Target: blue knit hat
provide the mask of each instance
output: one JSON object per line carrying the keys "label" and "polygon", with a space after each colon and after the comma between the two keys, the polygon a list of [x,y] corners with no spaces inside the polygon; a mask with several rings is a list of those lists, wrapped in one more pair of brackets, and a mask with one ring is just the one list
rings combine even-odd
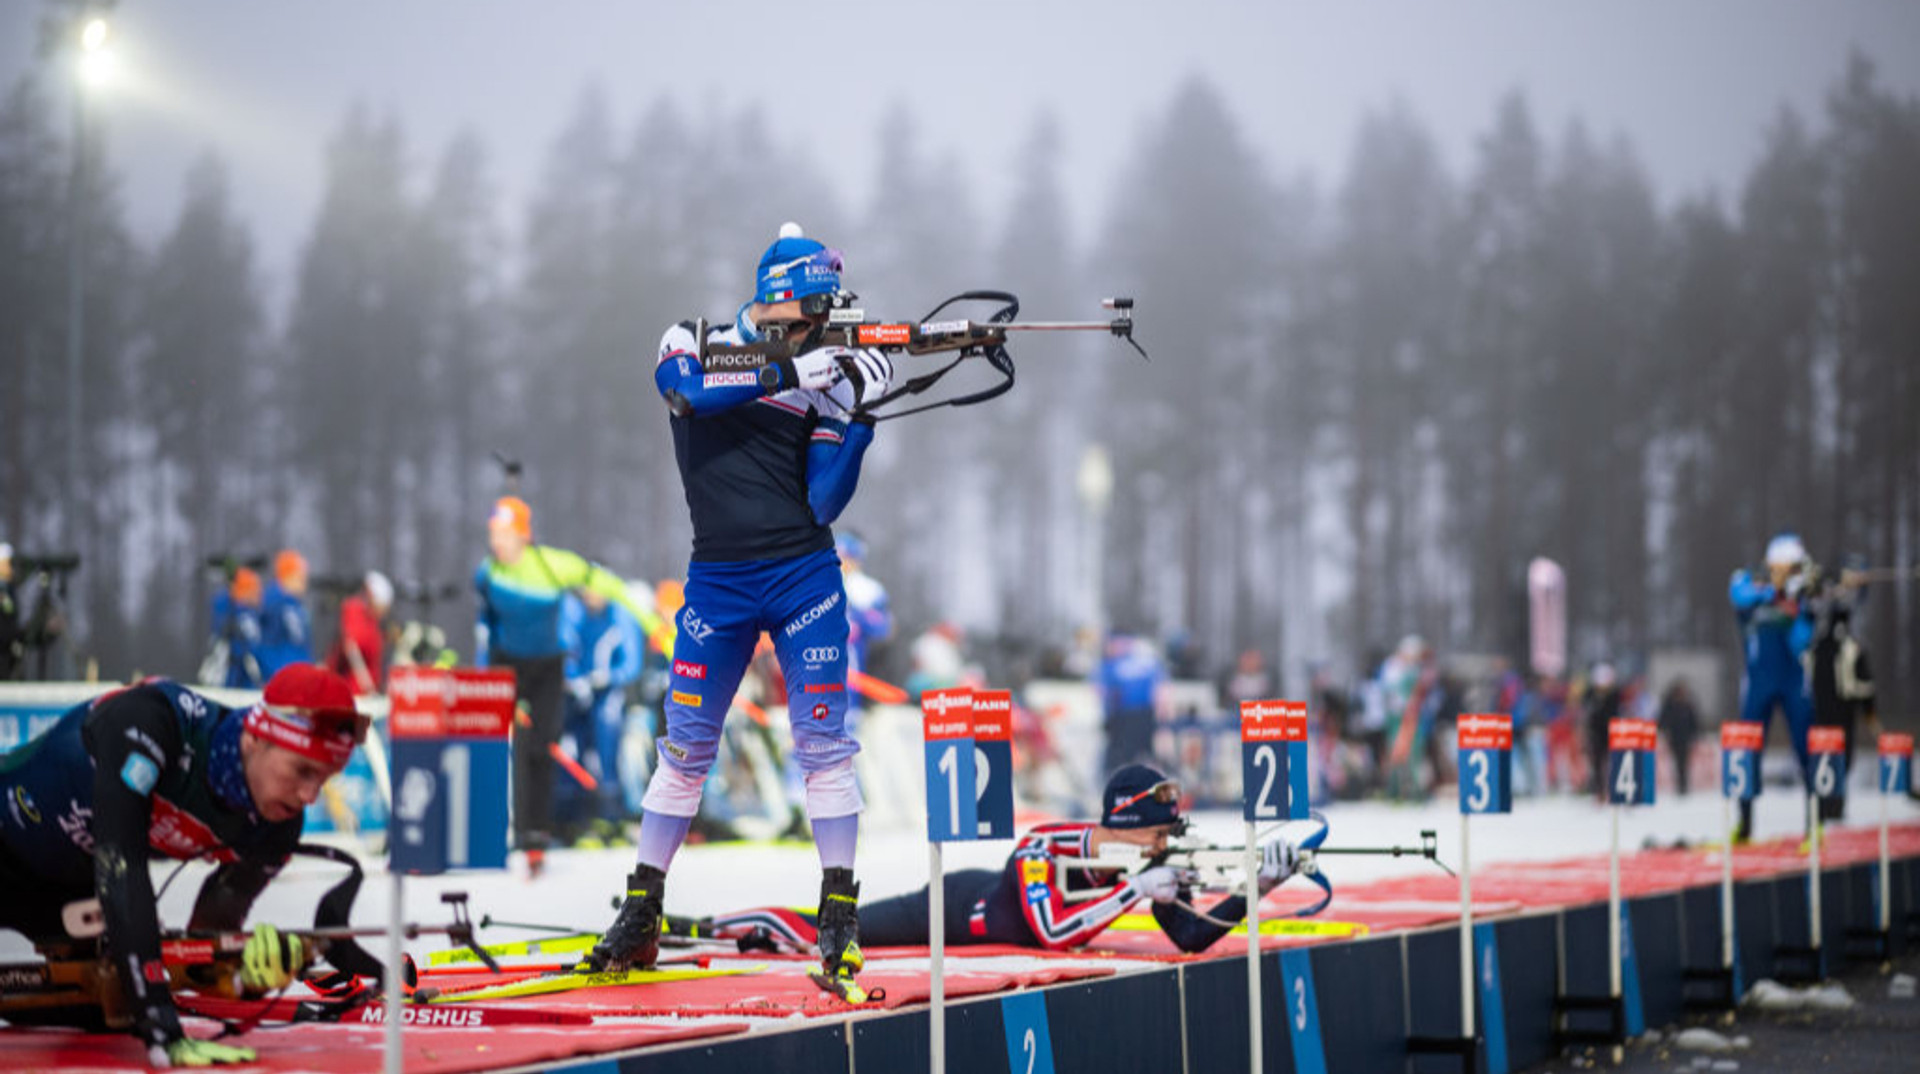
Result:
{"label": "blue knit hat", "polygon": [[831,294],[839,290],[842,261],[840,253],[804,236],[798,224],[788,222],[781,227],[779,238],[767,248],[758,265],[754,301],[765,304],[784,302],[818,294]]}
{"label": "blue knit hat", "polygon": [[1180,819],[1180,785],[1156,769],[1145,764],[1131,764],[1120,769],[1108,780],[1103,797],[1102,826],[1114,829],[1144,828],[1177,823]]}

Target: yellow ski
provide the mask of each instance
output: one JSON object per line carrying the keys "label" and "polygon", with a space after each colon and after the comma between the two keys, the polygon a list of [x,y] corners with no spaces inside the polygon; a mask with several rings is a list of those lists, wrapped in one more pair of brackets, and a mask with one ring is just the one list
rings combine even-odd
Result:
{"label": "yellow ski", "polygon": [[650,984],[759,973],[766,969],[764,962],[729,968],[680,967],[661,969],[635,969],[616,972],[594,973],[567,972],[544,975],[529,979],[432,996],[426,1002],[437,1004],[515,998],[559,993],[582,988]]}

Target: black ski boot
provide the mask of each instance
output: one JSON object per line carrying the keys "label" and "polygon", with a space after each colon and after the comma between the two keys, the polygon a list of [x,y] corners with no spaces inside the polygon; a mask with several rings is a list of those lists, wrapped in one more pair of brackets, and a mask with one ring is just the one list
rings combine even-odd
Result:
{"label": "black ski boot", "polygon": [[616,972],[634,968],[652,968],[657,960],[661,932],[664,873],[655,867],[640,865],[629,875],[627,894],[616,918],[578,968],[587,972]]}
{"label": "black ski boot", "polygon": [[820,903],[816,920],[817,942],[822,962],[821,971],[809,975],[818,985],[851,1003],[864,1003],[870,996],[853,978],[864,967],[864,958],[858,943],[858,883],[854,881],[852,870],[847,868],[826,868],[823,873]]}

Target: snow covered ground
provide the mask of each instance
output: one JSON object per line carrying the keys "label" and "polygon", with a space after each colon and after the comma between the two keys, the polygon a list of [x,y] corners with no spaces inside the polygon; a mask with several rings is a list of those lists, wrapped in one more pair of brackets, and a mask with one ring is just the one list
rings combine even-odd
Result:
{"label": "snow covered ground", "polygon": [[[595,930],[607,925],[635,853],[631,848],[552,851],[542,876],[530,880],[517,854],[505,870],[403,879],[405,917],[425,925],[449,919],[439,897],[445,891],[466,891],[476,923],[484,914],[495,920]],[[730,844],[686,847],[674,863],[665,895],[668,911],[691,915],[769,904],[812,907],[818,898],[818,862],[811,845]],[[1518,799],[1512,816],[1475,817],[1471,835],[1472,863],[1476,868],[1498,862],[1549,860],[1606,851],[1609,843],[1608,810],[1583,797]],[[1416,807],[1374,803],[1340,803],[1329,808],[1330,846],[1417,845],[1420,829],[1437,830],[1441,859],[1458,866],[1461,822],[1450,787],[1429,804]],[[1667,795],[1655,807],[1624,810],[1621,826],[1622,850],[1639,849],[1647,840],[1703,842],[1722,838],[1723,803],[1716,793],[1698,791],[1686,797]],[[927,883],[930,857],[920,827],[897,826],[863,832],[857,871],[868,899],[908,891]],[[338,866],[299,859],[255,906],[255,917],[288,926],[310,923],[314,903],[344,873]],[[1803,830],[1803,801],[1790,788],[1770,787],[1755,803],[1758,838],[1797,834]],[[1355,856],[1328,864],[1336,889],[1342,884],[1434,868],[1418,859]],[[368,859],[368,874],[355,909],[355,925],[385,926],[392,882],[380,862]],[[169,925],[183,925],[206,867],[189,864],[161,897],[162,920]],[[944,868],[1000,867],[1010,842],[946,844]],[[1864,765],[1849,806],[1849,826],[1872,826],[1880,816],[1881,798],[1869,788],[1872,768]],[[1196,815],[1197,834],[1215,842],[1237,842],[1243,829],[1238,813],[1222,811]],[[1920,820],[1920,805],[1903,798],[1890,804],[1889,816],[1896,822]],[[491,925],[481,935],[488,942],[532,937],[538,933]],[[26,944],[12,933],[0,933],[0,958],[26,954]],[[445,946],[441,936],[422,936],[407,945],[416,955]],[[175,868],[170,863],[154,871],[157,885]]]}

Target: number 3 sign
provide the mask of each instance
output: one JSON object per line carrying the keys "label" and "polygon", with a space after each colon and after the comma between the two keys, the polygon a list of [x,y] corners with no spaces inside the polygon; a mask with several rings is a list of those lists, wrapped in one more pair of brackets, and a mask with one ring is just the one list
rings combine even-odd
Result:
{"label": "number 3 sign", "polygon": [[1251,822],[1307,819],[1310,806],[1306,755],[1307,727],[1305,703],[1275,700],[1241,702],[1241,723],[1244,817]]}
{"label": "number 3 sign", "polygon": [[1499,714],[1465,714],[1460,717],[1456,728],[1460,768],[1459,791],[1461,812],[1466,814],[1511,813],[1511,767],[1512,725],[1510,716]]}

